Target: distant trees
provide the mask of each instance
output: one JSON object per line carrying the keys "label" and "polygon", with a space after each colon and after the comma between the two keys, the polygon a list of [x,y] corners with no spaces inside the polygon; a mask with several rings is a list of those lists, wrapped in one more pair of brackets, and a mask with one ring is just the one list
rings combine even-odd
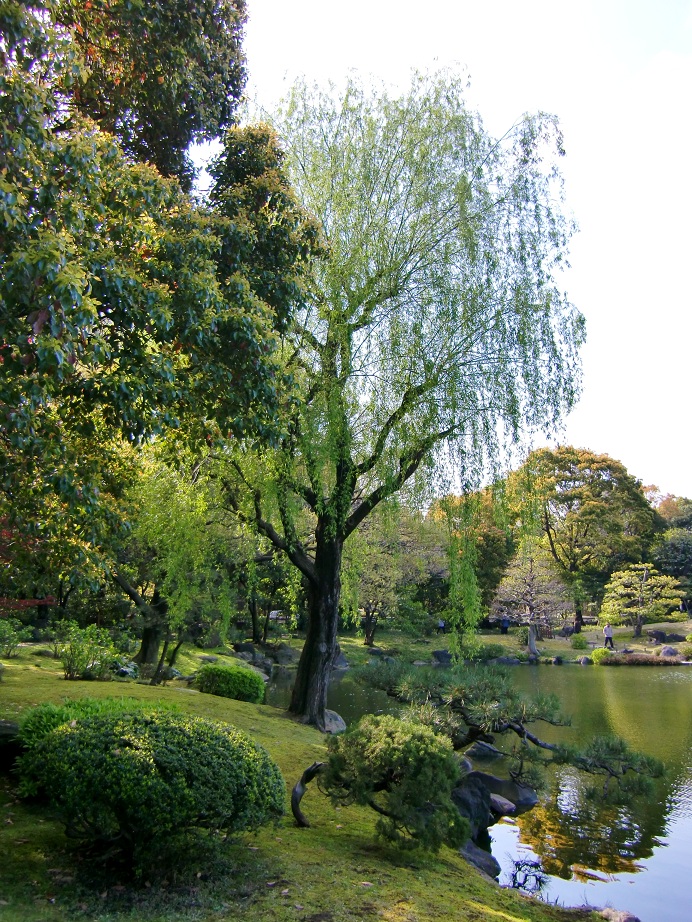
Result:
{"label": "distant trees", "polygon": [[592,598],[600,600],[610,574],[625,564],[641,560],[655,534],[656,514],[647,500],[640,482],[630,475],[622,463],[607,456],[569,446],[553,449],[539,449],[531,453],[522,467],[508,478],[508,491],[517,517],[522,519],[525,527],[535,527],[543,536],[546,547],[563,577],[571,586],[578,612],[583,601]]}

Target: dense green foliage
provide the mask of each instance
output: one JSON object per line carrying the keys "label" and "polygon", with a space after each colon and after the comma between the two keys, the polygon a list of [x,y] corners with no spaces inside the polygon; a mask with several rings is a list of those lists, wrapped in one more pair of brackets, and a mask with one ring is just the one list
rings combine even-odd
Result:
{"label": "dense green foliage", "polygon": [[609,621],[613,624],[628,624],[634,626],[636,637],[640,634],[644,623],[651,621],[685,619],[685,613],[680,611],[680,604],[683,597],[683,593],[674,577],[661,574],[649,563],[636,563],[614,573],[606,587],[604,600],[599,617],[602,623]]}
{"label": "dense green foliage", "polygon": [[195,679],[195,684],[199,691],[237,700],[259,703],[264,702],[265,690],[265,683],[260,675],[252,670],[238,666],[222,666],[211,664],[206,664],[200,668]]}
{"label": "dense green foliage", "polygon": [[69,680],[82,679],[102,679],[108,676],[110,667],[117,655],[117,651],[107,630],[92,623],[82,630],[74,620],[58,625],[57,655],[62,664],[65,678]]}
{"label": "dense green foliage", "polygon": [[372,806],[380,815],[377,825],[378,834],[403,847],[420,846],[436,850],[443,844],[460,845],[468,837],[468,825],[451,801],[450,796],[459,779],[460,769],[450,744],[427,728],[388,716],[366,716],[356,726],[330,740],[330,756],[324,771],[318,776],[320,788],[326,792],[338,803],[355,803]]}
{"label": "dense green foliage", "polygon": [[168,837],[184,836],[194,829],[233,833],[254,829],[283,815],[285,790],[281,774],[264,749],[235,728],[209,720],[160,712],[88,717],[59,726],[31,749],[29,766],[41,792],[45,794],[62,817],[69,834],[105,851],[116,849],[132,860],[135,868],[144,869],[158,845]]}
{"label": "dense green foliage", "polygon": [[9,658],[15,655],[20,643],[27,640],[31,637],[32,633],[30,629],[23,627],[22,622],[17,619],[4,618],[6,619],[0,619],[0,655]]}

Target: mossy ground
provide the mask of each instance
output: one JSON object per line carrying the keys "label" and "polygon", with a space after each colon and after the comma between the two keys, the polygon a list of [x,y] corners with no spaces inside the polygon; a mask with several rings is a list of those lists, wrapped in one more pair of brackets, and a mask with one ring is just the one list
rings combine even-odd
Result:
{"label": "mossy ground", "polygon": [[[44,922],[73,919],[167,922],[174,920],[250,920],[256,922],[353,922],[360,919],[387,922],[470,922],[474,920],[502,920],[506,922],[585,919],[589,916],[527,899],[515,892],[498,888],[449,849],[434,855],[399,852],[375,840],[374,813],[355,807],[337,809],[312,785],[301,804],[313,827],[299,830],[289,814],[278,825],[215,849],[202,841],[188,853],[184,866],[171,872],[157,867],[138,886],[83,859],[64,834],[62,826],[41,806],[17,800],[12,775],[0,778],[2,821],[0,825],[0,919],[10,922]],[[179,683],[155,688],[131,682],[65,682],[56,661],[34,655],[35,651],[25,646],[18,657],[7,661],[0,692],[0,718],[15,719],[32,704],[84,696],[119,696],[174,702],[183,711],[230,722],[264,745],[279,765],[290,788],[309,764],[326,756],[325,739],[313,729],[296,723],[276,709],[200,694]],[[198,651],[187,651],[190,664],[198,661]],[[415,658],[419,651],[406,651]]]}

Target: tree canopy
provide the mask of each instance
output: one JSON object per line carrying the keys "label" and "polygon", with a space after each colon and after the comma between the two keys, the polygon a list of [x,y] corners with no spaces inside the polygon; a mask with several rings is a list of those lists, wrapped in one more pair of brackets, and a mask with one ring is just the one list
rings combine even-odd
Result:
{"label": "tree canopy", "polygon": [[516,515],[527,529],[534,527],[544,536],[547,547],[562,574],[571,583],[577,601],[601,596],[609,575],[624,564],[641,560],[654,535],[656,516],[645,496],[640,482],[630,474],[622,463],[608,456],[569,446],[560,446],[555,449],[540,449],[531,453],[523,466],[508,478],[508,493]]}
{"label": "tree canopy", "polygon": [[[583,319],[559,290],[556,275],[564,259],[572,226],[561,210],[561,188],[556,162],[563,149],[555,118],[543,115],[523,117],[501,140],[490,136],[464,102],[461,82],[447,74],[414,78],[411,89],[401,97],[366,90],[352,80],[340,97],[298,85],[277,124],[287,146],[289,174],[304,206],[317,217],[328,249],[304,308],[296,312],[282,336],[282,360],[301,388],[302,401],[285,403],[287,429],[277,452],[237,455],[227,464],[223,477],[228,505],[288,555],[309,585],[310,623],[291,708],[321,725],[326,697],[326,678],[335,653],[342,544],[380,502],[399,491],[414,475],[454,462],[464,483],[477,479],[487,459],[496,457],[500,444],[526,427],[551,426],[572,403],[577,391],[577,350],[583,335]],[[223,194],[222,177],[214,194]]]}

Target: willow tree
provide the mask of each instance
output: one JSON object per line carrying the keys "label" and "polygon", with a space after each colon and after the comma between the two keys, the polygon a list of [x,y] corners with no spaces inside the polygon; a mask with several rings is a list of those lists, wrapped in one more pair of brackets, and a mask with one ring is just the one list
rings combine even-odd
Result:
{"label": "willow tree", "polygon": [[308,629],[289,710],[323,728],[329,672],[336,654],[343,543],[374,509],[410,481],[455,461],[459,478],[472,484],[488,459],[525,427],[551,426],[574,401],[583,319],[559,290],[556,279],[572,228],[562,211],[561,180],[555,163],[563,152],[557,120],[547,115],[524,116],[500,140],[490,135],[464,101],[462,82],[448,74],[415,77],[410,91],[399,97],[350,82],[340,97],[298,85],[278,121],[287,149],[290,178],[303,204],[320,222],[327,250],[303,309],[296,312],[282,337],[284,363],[299,388],[300,400],[286,394],[284,434],[276,450],[228,454],[222,479],[227,505],[273,542],[302,573],[309,598]]}

